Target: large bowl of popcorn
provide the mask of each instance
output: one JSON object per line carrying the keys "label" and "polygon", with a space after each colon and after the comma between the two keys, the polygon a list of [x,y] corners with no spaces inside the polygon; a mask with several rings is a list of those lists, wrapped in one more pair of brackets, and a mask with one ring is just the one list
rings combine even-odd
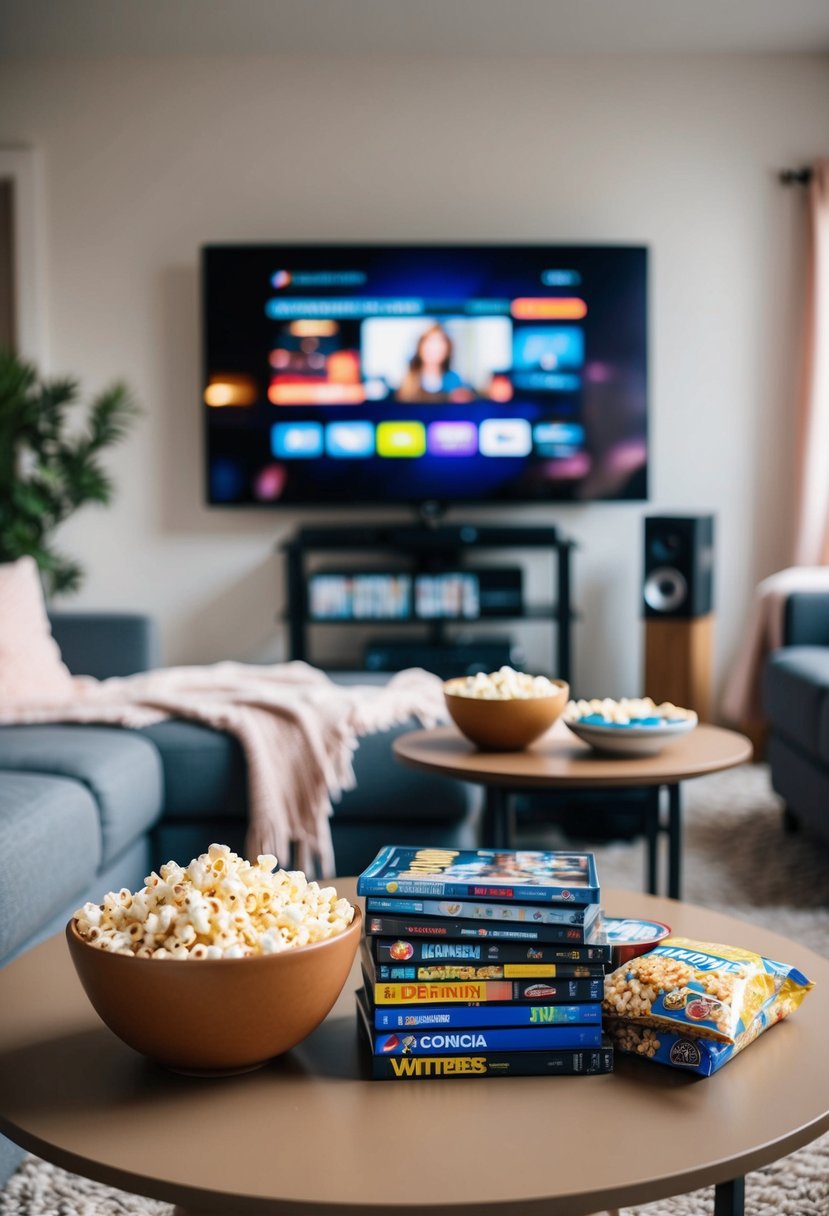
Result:
{"label": "large bowl of popcorn", "polygon": [[250,1069],[296,1046],[318,1026],[332,1008],[347,979],[359,943],[361,912],[330,888],[307,881],[303,873],[275,869],[276,857],[263,855],[252,865],[223,846],[215,845],[184,868],[170,861],[148,877],[144,888],[134,894],[126,889],[108,894],[100,905],[88,903],[77,911],[67,925],[66,935],[73,963],[89,999],[102,1020],[122,1041],[147,1056],[179,1071],[215,1074]]}
{"label": "large bowl of popcorn", "polygon": [[506,752],[524,750],[550,728],[563,711],[569,697],[569,686],[565,681],[515,671],[510,667],[503,667],[496,672],[452,679],[444,683],[444,695],[448,712],[461,733],[481,750]]}

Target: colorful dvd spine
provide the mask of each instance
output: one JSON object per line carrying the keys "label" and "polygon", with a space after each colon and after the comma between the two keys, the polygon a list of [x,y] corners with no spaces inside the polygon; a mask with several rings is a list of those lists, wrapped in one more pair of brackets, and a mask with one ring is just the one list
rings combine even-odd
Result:
{"label": "colorful dvd spine", "polygon": [[[476,981],[375,983],[373,987],[373,998],[376,1005],[398,1004],[403,1005],[495,1002],[528,1001],[538,1004],[547,1003],[565,1003],[598,1001],[603,998],[603,980],[599,979],[579,980]],[[369,987],[371,977],[366,977]]]}
{"label": "colorful dvd spine", "polygon": [[[558,976],[570,976],[565,967],[589,965],[599,969],[611,960],[611,946],[606,944],[574,946],[543,943],[526,944],[486,940],[476,941],[437,940],[415,937],[388,937],[371,936],[369,940],[377,963],[399,964],[443,963],[447,964],[526,963],[550,964],[563,967]],[[572,976],[578,976],[580,972],[574,971]]]}
{"label": "colorful dvd spine", "polygon": [[423,1078],[500,1076],[593,1075],[607,1074],[613,1072],[613,1048],[604,1042],[598,1049],[551,1049],[544,1051],[478,1053],[458,1056],[409,1056],[403,1057],[370,1055],[370,1076],[377,1080],[410,1080]]}
{"label": "colorful dvd spine", "polygon": [[468,1006],[422,1006],[416,1007],[376,1006],[372,1009],[374,1030],[382,1031],[435,1028],[505,1027],[512,1026],[539,1027],[553,1025],[602,1025],[602,1007],[600,1003],[579,1003],[568,1005],[532,1005],[524,1004]]}
{"label": "colorful dvd spine", "polygon": [[500,1051],[529,1051],[571,1048],[595,1048],[601,1046],[602,1032],[601,1026],[581,1026],[576,1025],[532,1028],[476,1028],[441,1030],[403,1031],[376,1035],[374,1041],[374,1054],[404,1056],[477,1054],[481,1052]]}
{"label": "colorful dvd spine", "polygon": [[375,896],[366,898],[366,911],[371,914],[387,914],[395,916],[415,916],[457,919],[483,920],[489,923],[577,926],[587,929],[593,923],[600,911],[599,904],[564,905],[560,906],[531,904],[478,902],[472,901],[417,899]]}
{"label": "colorful dvd spine", "polygon": [[600,917],[586,932],[581,926],[494,923],[474,920],[413,918],[366,913],[365,932],[369,935],[410,937],[429,936],[445,939],[472,939],[514,942],[537,942],[569,944],[575,947],[594,944],[603,945],[606,941]]}
{"label": "colorful dvd spine", "polygon": [[490,979],[512,979],[595,978],[604,975],[603,966],[591,967],[584,965],[540,964],[488,964],[479,965],[426,964],[414,966],[377,964],[375,969],[376,981],[444,981]]}
{"label": "colorful dvd spine", "polygon": [[589,979],[603,978],[605,968],[600,964],[587,965],[581,964],[505,963],[461,964],[429,963],[415,965],[380,963],[376,962],[371,952],[367,939],[362,939],[361,950],[363,969],[373,983],[411,981],[448,982],[469,980],[570,979],[580,978]]}

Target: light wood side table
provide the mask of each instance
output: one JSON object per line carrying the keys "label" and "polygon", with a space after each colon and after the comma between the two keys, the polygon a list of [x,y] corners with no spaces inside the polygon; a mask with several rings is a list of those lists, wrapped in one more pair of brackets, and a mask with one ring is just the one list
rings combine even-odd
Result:
{"label": "light wood side table", "polygon": [[410,732],[394,740],[393,751],[398,760],[410,767],[484,786],[486,792],[484,838],[487,847],[510,847],[510,798],[514,793],[543,790],[595,790],[625,787],[666,788],[668,796],[668,814],[663,825],[658,799],[648,801],[645,820],[647,847],[646,887],[653,895],[659,891],[658,838],[663,830],[668,838],[668,868],[666,893],[677,900],[681,895],[681,781],[734,767],[752,759],[751,741],[736,732],[702,724],[687,735],[672,740],[658,755],[647,757],[619,757],[599,755],[569,731],[563,722],[558,722],[541,739],[524,751],[507,753],[479,751],[452,726]]}

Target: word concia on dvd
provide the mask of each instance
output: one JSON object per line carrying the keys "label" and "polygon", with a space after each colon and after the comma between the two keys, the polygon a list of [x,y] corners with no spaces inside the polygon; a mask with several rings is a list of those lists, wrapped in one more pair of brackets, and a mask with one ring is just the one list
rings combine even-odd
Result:
{"label": "word concia on dvd", "polygon": [[420,1046],[425,1049],[441,1049],[445,1048],[454,1049],[469,1049],[486,1048],[487,1044],[486,1037],[482,1033],[466,1032],[468,1033],[421,1035]]}

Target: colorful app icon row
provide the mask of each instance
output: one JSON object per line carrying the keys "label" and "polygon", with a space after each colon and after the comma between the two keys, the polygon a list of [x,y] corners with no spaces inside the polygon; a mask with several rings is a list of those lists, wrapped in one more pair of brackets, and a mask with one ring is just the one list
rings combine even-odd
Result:
{"label": "colorful app icon row", "polygon": [[376,455],[385,458],[417,458],[427,454],[440,457],[467,457],[479,454],[495,458],[525,458],[535,450],[537,455],[553,456],[584,443],[584,430],[579,424],[546,422],[533,425],[524,418],[490,418],[478,424],[464,420],[438,420],[425,424],[419,421],[387,421],[376,424],[361,420],[338,421],[325,424],[315,421],[275,423],[271,429],[271,448],[274,456],[283,459],[313,459],[326,456],[338,459],[365,459]]}

